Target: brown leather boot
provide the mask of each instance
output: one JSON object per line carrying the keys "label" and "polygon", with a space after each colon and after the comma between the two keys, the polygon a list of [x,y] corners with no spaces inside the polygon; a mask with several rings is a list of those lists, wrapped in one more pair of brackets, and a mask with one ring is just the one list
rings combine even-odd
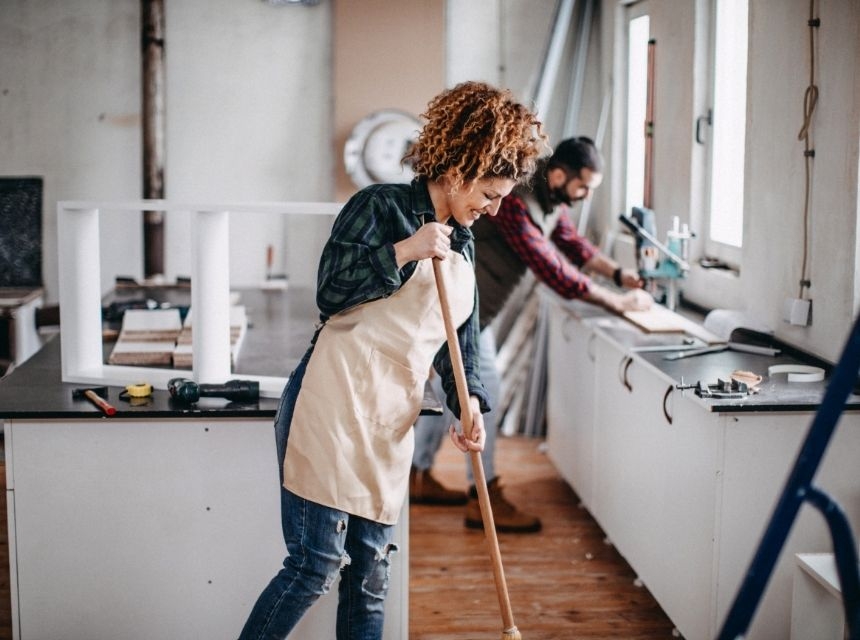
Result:
{"label": "brown leather boot", "polygon": [[417,504],[442,505],[461,505],[467,502],[466,492],[447,489],[431,475],[430,470],[420,470],[413,466],[410,472],[410,502]]}
{"label": "brown leather boot", "polygon": [[[541,531],[541,524],[539,517],[520,511],[503,496],[498,477],[490,481],[487,486],[495,525],[497,532],[516,533],[528,533]],[[474,529],[484,529],[476,487],[472,486],[469,491],[469,499],[466,505],[465,516],[465,526]]]}

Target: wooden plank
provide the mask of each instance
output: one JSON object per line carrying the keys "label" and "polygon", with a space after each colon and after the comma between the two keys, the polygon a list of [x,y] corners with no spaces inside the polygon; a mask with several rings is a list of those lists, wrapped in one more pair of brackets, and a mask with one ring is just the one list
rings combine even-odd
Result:
{"label": "wooden plank", "polygon": [[684,327],[679,319],[679,315],[660,305],[653,305],[650,309],[642,311],[627,311],[622,313],[623,317],[647,333],[684,333]]}
{"label": "wooden plank", "polygon": [[653,305],[648,311],[629,311],[622,313],[623,317],[646,333],[684,333],[697,338],[709,345],[725,343],[723,339],[704,328],[701,324],[695,322],[661,305]]}

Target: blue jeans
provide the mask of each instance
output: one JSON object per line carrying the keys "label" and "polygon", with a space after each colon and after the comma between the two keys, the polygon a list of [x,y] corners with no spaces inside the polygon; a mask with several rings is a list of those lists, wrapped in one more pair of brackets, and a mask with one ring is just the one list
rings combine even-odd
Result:
{"label": "blue jeans", "polygon": [[[241,633],[240,640],[283,640],[314,602],[328,591],[340,572],[336,629],[336,640],[378,640],[382,638],[385,597],[389,586],[391,553],[397,550],[391,541],[394,527],[365,519],[303,499],[281,487],[282,526],[288,554],[283,563],[283,567],[259,596]],[[282,397],[275,421],[276,447],[282,479],[284,460],[292,417],[301,384],[313,347],[312,345],[290,377]]]}
{"label": "blue jeans", "polygon": [[[450,409],[443,401],[444,409],[442,415],[420,416],[415,424],[415,447],[413,455],[413,465],[420,470],[427,470],[432,467],[435,456],[446,437],[449,426],[457,421]],[[481,379],[488,393],[490,405],[494,406],[498,401],[500,394],[500,378],[495,364],[496,350],[494,335],[489,328],[481,332],[479,345],[480,353],[479,363]],[[494,459],[495,446],[498,427],[496,420],[496,410],[483,414],[486,436],[485,447],[481,455],[482,462],[487,482],[495,478]],[[431,382],[438,397],[444,399],[444,394],[438,374]],[[466,455],[467,482],[474,486],[474,479],[469,455]]]}

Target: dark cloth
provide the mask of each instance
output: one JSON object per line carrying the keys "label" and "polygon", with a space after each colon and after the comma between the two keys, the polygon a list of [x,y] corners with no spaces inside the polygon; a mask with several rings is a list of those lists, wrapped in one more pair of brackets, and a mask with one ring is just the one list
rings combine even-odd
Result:
{"label": "dark cloth", "polygon": [[[581,298],[588,294],[591,280],[578,270],[598,251],[588,240],[579,235],[567,212],[567,207],[563,207],[548,239],[543,228],[544,218],[553,211],[543,167],[536,176],[532,189],[519,187],[502,200],[497,216],[482,216],[472,227],[477,255],[476,274],[480,296],[480,325],[482,329],[491,323],[501,310],[527,269],[531,269],[539,280],[566,299]],[[528,200],[538,203],[530,209]],[[558,251],[567,259],[563,260]]]}
{"label": "dark cloth", "polygon": [[[320,318],[323,323],[328,317],[362,303],[392,295],[413,275],[417,264],[413,260],[398,270],[393,244],[412,236],[424,222],[437,220],[425,179],[417,179],[408,184],[376,184],[360,190],[349,199],[335,220],[330,237],[323,250],[318,271],[317,304],[321,312]],[[480,381],[478,359],[479,324],[478,317],[478,297],[476,288],[474,310],[470,319],[457,330],[469,392],[480,399],[483,413],[490,410],[487,394]],[[449,403],[458,406],[450,356],[446,342],[434,358],[434,367],[441,377]],[[448,223],[453,229],[451,236],[451,249],[464,255],[471,264],[475,263],[474,239],[471,231],[459,225],[452,217]]]}

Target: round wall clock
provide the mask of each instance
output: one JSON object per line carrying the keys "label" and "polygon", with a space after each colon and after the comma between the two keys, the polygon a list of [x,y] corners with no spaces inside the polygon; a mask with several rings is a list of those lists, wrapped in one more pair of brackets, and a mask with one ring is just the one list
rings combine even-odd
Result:
{"label": "round wall clock", "polygon": [[421,124],[416,117],[404,111],[393,109],[384,109],[369,114],[356,124],[344,146],[344,161],[346,171],[356,186],[360,188],[377,183],[409,183],[414,175],[410,168],[401,164],[402,159],[411,144],[417,139]]}

